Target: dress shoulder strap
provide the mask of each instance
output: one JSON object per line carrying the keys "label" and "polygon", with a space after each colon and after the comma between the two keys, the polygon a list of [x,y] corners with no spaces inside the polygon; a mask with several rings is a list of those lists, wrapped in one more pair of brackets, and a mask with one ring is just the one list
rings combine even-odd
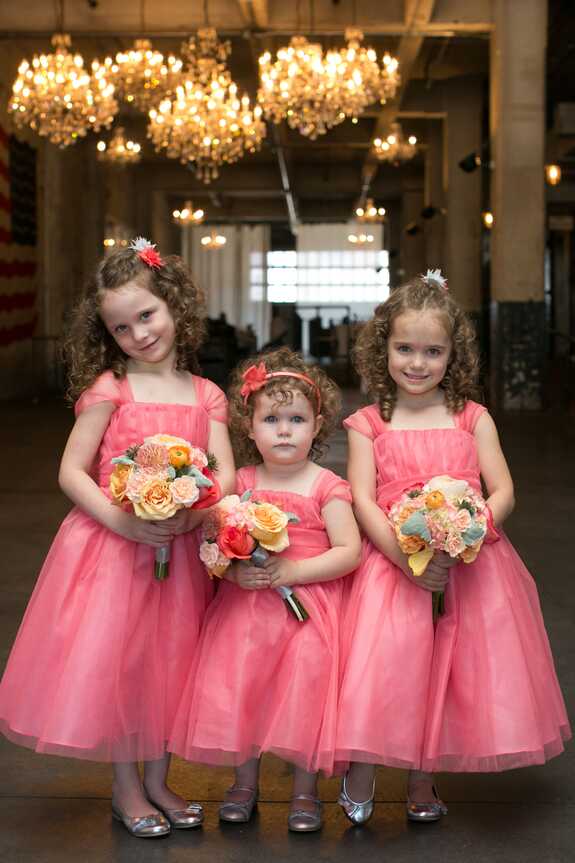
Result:
{"label": "dress shoulder strap", "polygon": [[343,427],[354,430],[373,440],[386,431],[387,423],[382,419],[378,404],[372,404],[357,411],[343,421]]}
{"label": "dress shoulder strap", "polygon": [[473,433],[478,420],[487,410],[484,406],[476,402],[469,400],[466,403],[462,411],[454,415],[456,426],[461,429],[470,433]]}
{"label": "dress shoulder strap", "polygon": [[256,471],[256,466],[251,465],[240,468],[236,473],[236,493],[241,496],[243,493],[249,489],[253,489],[255,485]]}

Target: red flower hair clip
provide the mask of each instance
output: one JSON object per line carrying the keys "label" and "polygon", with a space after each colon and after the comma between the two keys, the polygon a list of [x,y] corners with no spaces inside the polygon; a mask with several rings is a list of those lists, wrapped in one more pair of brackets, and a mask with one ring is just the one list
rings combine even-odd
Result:
{"label": "red flower hair clip", "polygon": [[138,257],[148,266],[153,269],[159,269],[164,265],[164,261],[156,250],[156,245],[152,243],[143,237],[137,237],[129,243],[129,248],[137,253]]}
{"label": "red flower hair clip", "polygon": [[263,361],[256,365],[250,365],[242,375],[243,384],[240,390],[240,394],[243,398],[244,404],[246,404],[251,394],[260,390],[269,380],[280,377],[289,377],[298,379],[303,381],[313,388],[317,402],[317,413],[321,413],[321,394],[319,388],[311,378],[304,374],[295,371],[287,370],[268,372]]}

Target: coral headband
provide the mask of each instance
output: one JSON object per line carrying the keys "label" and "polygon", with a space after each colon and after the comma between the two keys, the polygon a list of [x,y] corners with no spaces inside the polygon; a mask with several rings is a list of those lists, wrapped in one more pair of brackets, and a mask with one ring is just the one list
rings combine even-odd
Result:
{"label": "coral headband", "polygon": [[242,375],[243,384],[240,390],[245,405],[251,394],[258,391],[265,386],[267,382],[274,378],[283,377],[295,378],[303,381],[313,388],[317,401],[317,413],[321,413],[321,395],[318,387],[311,378],[302,373],[294,371],[282,371],[268,372],[264,363],[262,362],[258,365],[250,365]]}

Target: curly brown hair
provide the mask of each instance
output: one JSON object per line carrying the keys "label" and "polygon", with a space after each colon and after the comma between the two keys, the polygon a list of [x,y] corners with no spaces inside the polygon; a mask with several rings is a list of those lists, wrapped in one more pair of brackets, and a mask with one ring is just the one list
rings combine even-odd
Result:
{"label": "curly brown hair", "polygon": [[370,394],[378,403],[382,417],[386,421],[390,421],[397,398],[397,387],[388,370],[388,342],[395,319],[403,313],[411,311],[436,311],[443,321],[451,342],[451,352],[445,375],[440,385],[445,393],[445,403],[450,413],[458,413],[463,409],[467,400],[478,398],[479,355],[474,326],[450,293],[437,284],[422,277],[418,277],[393,290],[388,299],[375,309],[374,317],[364,325],[359,335],[353,352],[355,366]]}
{"label": "curly brown hair", "polygon": [[[307,364],[299,354],[285,347],[243,361],[233,372],[229,393],[230,425],[230,435],[236,459],[239,466],[261,463],[261,456],[254,442],[249,437],[255,405],[255,396],[259,393],[264,393],[280,403],[291,404],[293,390],[297,390],[303,394],[314,407],[315,412],[318,408],[316,387],[320,394],[323,422],[312,444],[311,457],[313,461],[319,461],[327,448],[326,441],[336,428],[341,410],[341,395],[338,387],[319,366]],[[251,365],[257,365],[263,361],[268,372],[279,371],[292,371],[308,376],[315,387],[298,378],[283,377],[272,379],[255,393],[250,395],[246,404],[240,392],[243,382],[243,374]]]}
{"label": "curly brown hair", "polygon": [[101,260],[88,284],[84,295],[74,308],[67,323],[62,344],[62,351],[68,374],[67,398],[73,402],[103,372],[110,369],[118,379],[126,374],[127,357],[107,330],[99,314],[100,304],[105,291],[118,289],[129,282],[134,282],[166,302],[175,324],[176,369],[198,371],[197,352],[205,337],[205,309],[203,292],[193,281],[187,268],[179,256],[164,257],[162,267],[154,269],[143,262],[136,251],[129,248],[115,252]]}

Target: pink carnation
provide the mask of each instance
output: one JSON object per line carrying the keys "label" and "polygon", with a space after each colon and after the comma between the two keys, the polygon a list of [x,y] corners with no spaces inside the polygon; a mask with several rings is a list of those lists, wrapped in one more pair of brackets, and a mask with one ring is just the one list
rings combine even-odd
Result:
{"label": "pink carnation", "polygon": [[193,477],[185,475],[175,479],[171,485],[172,497],[175,503],[181,504],[186,507],[190,507],[198,500],[200,492],[198,487]]}
{"label": "pink carnation", "polygon": [[190,465],[194,466],[200,469],[200,470],[208,465],[208,459],[206,453],[201,449],[197,447],[191,446],[189,452],[189,460]]}
{"label": "pink carnation", "polygon": [[165,447],[160,444],[152,443],[144,443],[138,450],[135,460],[138,465],[143,468],[167,468],[169,465],[169,454]]}
{"label": "pink carnation", "polygon": [[472,519],[470,514],[467,509],[459,509],[453,518],[453,522],[456,528],[461,531],[465,531],[471,524]]}
{"label": "pink carnation", "polygon": [[466,547],[465,544],[459,535],[455,534],[449,534],[445,544],[445,548],[448,554],[453,558],[455,558],[464,551]]}
{"label": "pink carnation", "polygon": [[[221,565],[229,565],[229,560],[221,555],[221,552],[216,542],[202,542],[200,546],[199,553],[200,559],[208,569]],[[219,558],[223,557],[223,561]]]}

